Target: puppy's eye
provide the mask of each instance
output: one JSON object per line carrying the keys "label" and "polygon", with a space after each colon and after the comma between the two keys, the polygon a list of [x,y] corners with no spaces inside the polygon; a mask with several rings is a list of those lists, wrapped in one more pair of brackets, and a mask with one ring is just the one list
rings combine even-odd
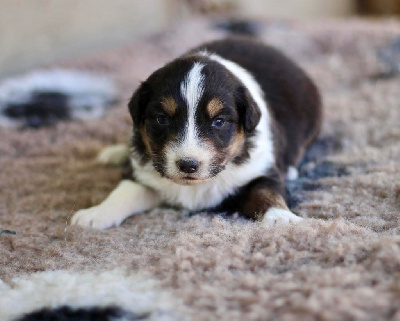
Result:
{"label": "puppy's eye", "polygon": [[169,123],[169,118],[167,116],[163,115],[159,115],[159,117],[158,115],[156,119],[158,123],[158,124],[163,125],[168,125]]}
{"label": "puppy's eye", "polygon": [[221,118],[217,118],[213,120],[212,125],[212,126],[216,128],[220,128],[223,127],[224,123],[225,125],[225,119]]}

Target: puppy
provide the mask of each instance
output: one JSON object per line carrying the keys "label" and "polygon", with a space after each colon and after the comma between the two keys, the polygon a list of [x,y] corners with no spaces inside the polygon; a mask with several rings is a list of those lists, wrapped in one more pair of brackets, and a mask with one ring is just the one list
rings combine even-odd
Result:
{"label": "puppy", "polygon": [[149,210],[161,205],[168,205],[193,211],[238,212],[251,219],[269,223],[278,221],[296,222],[301,219],[289,210],[285,201],[284,178],[297,178],[296,168],[305,150],[317,137],[321,124],[321,100],[316,86],[296,64],[277,50],[253,40],[242,38],[233,38],[204,44],[192,50],[155,71],[135,92],[129,103],[129,110],[134,124],[131,149],[119,146],[106,150],[101,156],[104,162],[120,163],[129,155],[132,172],[130,179],[122,180],[118,186],[100,205],[78,211],[71,220],[72,224],[102,229],[117,226],[125,219],[131,215]]}

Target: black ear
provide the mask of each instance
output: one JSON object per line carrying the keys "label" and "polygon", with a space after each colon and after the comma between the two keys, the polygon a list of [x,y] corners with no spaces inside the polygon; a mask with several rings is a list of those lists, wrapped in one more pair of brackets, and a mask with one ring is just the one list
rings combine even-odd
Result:
{"label": "black ear", "polygon": [[150,90],[150,86],[145,82],[143,82],[134,93],[128,105],[129,109],[133,122],[135,126],[139,126],[142,122],[144,118],[144,112],[147,105],[150,99],[151,92]]}
{"label": "black ear", "polygon": [[261,116],[261,112],[255,101],[254,101],[249,92],[243,85],[236,90],[236,102],[243,126],[246,132],[253,132],[260,120]]}

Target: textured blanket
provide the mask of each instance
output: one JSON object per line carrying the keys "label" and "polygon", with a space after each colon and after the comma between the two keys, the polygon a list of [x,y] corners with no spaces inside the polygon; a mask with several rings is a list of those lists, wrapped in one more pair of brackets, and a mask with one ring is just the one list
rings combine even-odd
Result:
{"label": "textured blanket", "polygon": [[299,178],[287,185],[289,201],[293,211],[306,219],[295,225],[263,226],[235,215],[231,217],[203,213],[195,215],[163,208],[129,218],[120,227],[102,231],[66,225],[67,220],[76,210],[98,204],[119,182],[121,168],[103,167],[96,162],[96,156],[103,146],[129,141],[131,123],[126,104],[135,87],[159,66],[200,42],[225,37],[228,32],[207,20],[195,20],[125,47],[63,63],[57,66],[76,70],[95,71],[111,75],[116,82],[121,102],[100,120],[60,122],[51,128],[33,129],[0,128],[0,230],[9,230],[0,234],[0,320],[114,320],[400,320],[400,79],[396,62],[400,55],[396,50],[396,39],[400,34],[400,22],[334,21],[317,22],[263,21],[258,29],[260,39],[281,49],[300,64],[319,85],[324,101],[325,119],[321,136],[301,165]]}

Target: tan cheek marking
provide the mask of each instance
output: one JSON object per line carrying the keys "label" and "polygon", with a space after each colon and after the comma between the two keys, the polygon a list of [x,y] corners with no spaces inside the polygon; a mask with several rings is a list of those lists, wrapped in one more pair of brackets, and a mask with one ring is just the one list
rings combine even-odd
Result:
{"label": "tan cheek marking", "polygon": [[213,140],[208,137],[204,137],[202,143],[203,145],[204,143],[204,148],[208,150],[211,154],[218,154],[218,150],[216,149]]}
{"label": "tan cheek marking", "polygon": [[241,152],[244,145],[245,139],[244,131],[241,128],[240,131],[237,132],[232,141],[229,147],[229,154],[232,156],[230,157],[235,157],[239,155]]}
{"label": "tan cheek marking", "polygon": [[218,115],[218,114],[223,108],[223,106],[221,102],[217,98],[213,98],[208,104],[206,109],[208,114],[210,118],[213,118]]}
{"label": "tan cheek marking", "polygon": [[145,125],[143,125],[140,129],[140,133],[147,152],[150,156],[152,152],[152,150],[150,145],[150,141],[148,136],[146,132]]}
{"label": "tan cheek marking", "polygon": [[170,116],[172,117],[176,112],[177,108],[177,104],[174,98],[170,97],[164,97],[161,103],[164,111]]}
{"label": "tan cheek marking", "polygon": [[267,210],[273,207],[282,209],[289,210],[283,197],[278,193],[273,190],[266,188],[261,189],[255,189],[250,192],[247,198],[242,207],[242,211],[247,217],[255,219],[262,221],[264,215]]}
{"label": "tan cheek marking", "polygon": [[241,153],[244,145],[245,139],[244,131],[240,129],[240,131],[236,133],[236,134],[232,140],[228,148],[224,150],[217,150],[214,146],[212,140],[208,139],[209,138],[204,138],[204,140],[208,146],[209,150],[214,154],[214,161],[216,161],[222,165],[225,165],[230,161]]}

